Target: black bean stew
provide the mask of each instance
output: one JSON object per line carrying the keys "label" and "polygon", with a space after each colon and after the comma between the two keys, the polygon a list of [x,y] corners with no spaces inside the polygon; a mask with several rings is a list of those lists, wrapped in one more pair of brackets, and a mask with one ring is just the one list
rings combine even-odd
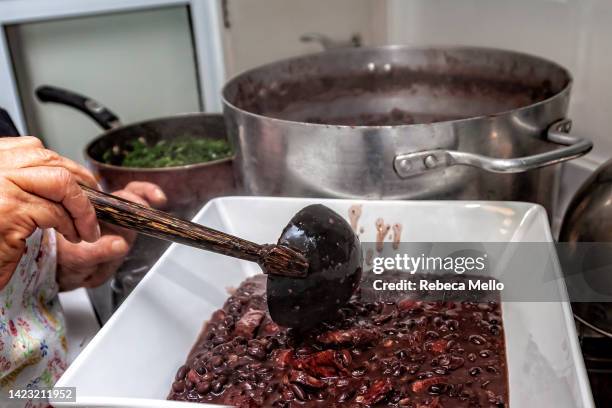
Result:
{"label": "black bean stew", "polygon": [[332,323],[327,323],[308,333],[279,327],[268,317],[265,299],[265,277],[261,275],[246,280],[208,322],[184,365],[178,369],[168,398],[172,400],[222,404],[244,407],[362,407],[368,406],[425,408],[476,407],[508,407],[508,393],[506,357],[500,306],[498,302],[426,302],[405,298],[395,302],[363,301],[364,285],[345,308],[341,309],[341,319]]}

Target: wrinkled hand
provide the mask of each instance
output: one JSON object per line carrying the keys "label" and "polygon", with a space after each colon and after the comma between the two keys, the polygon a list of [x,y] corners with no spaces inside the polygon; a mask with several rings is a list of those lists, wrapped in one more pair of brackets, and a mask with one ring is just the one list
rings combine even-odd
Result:
{"label": "wrinkled hand", "polygon": [[26,240],[37,228],[54,228],[68,241],[77,243],[81,241],[94,242],[100,237],[100,230],[93,207],[78,183],[82,183],[95,188],[97,184],[92,174],[82,166],[49,150],[45,149],[40,140],[34,137],[0,137],[0,291],[7,284],[15,270],[24,251]]}
{"label": "wrinkled hand", "polygon": [[[102,237],[94,243],[84,242],[75,244],[58,234],[58,266],[57,279],[61,290],[70,290],[80,287],[92,288],[100,285],[110,278],[121,264],[128,252],[135,238],[135,233],[131,231],[105,223],[101,223],[102,229]],[[162,191],[156,185],[145,182],[131,182],[122,190],[112,193],[120,197],[144,205],[150,205],[157,207],[165,204],[166,198]]]}

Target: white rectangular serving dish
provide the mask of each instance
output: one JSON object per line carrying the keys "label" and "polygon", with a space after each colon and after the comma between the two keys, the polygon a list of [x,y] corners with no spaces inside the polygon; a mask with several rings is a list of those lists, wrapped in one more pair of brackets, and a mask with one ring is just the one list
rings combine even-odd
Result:
{"label": "white rectangular serving dish", "polygon": [[[56,403],[55,406],[102,407],[194,407],[201,408],[206,405],[165,401],[176,371],[183,364],[205,321],[228,297],[227,288],[238,286],[244,278],[260,272],[256,265],[185,246],[173,244],[114,315],[68,369],[57,385],[76,387],[77,403]],[[403,225],[402,242],[551,242],[552,238],[544,208],[533,204],[509,202],[429,201],[375,201],[246,197],[228,197],[212,200],[195,217],[194,221],[260,243],[274,243],[290,218],[300,209],[309,204],[321,202],[347,218],[350,206],[359,202],[363,207],[360,225],[364,227],[362,241],[375,242],[375,220],[382,216],[388,224],[398,222]],[[502,302],[506,339],[511,407],[594,407],[569,303],[565,302]],[[567,299],[564,286],[559,285],[560,299]]]}

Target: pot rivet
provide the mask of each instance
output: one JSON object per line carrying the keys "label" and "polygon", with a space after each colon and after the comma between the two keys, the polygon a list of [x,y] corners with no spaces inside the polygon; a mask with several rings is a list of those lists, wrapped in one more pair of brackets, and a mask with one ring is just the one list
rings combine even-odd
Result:
{"label": "pot rivet", "polygon": [[424,160],[424,163],[426,167],[430,169],[436,167],[438,163],[438,161],[436,157],[432,155],[428,155]]}
{"label": "pot rivet", "polygon": [[408,159],[401,159],[399,163],[400,168],[401,168],[404,170],[411,170],[412,168],[412,161],[411,161]]}

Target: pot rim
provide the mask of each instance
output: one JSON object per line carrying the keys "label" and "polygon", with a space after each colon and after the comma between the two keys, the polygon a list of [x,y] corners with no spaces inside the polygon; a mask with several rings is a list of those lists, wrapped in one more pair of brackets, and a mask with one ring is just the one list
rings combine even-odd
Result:
{"label": "pot rim", "polygon": [[[179,166],[159,167],[149,168],[120,166],[102,162],[94,158],[89,151],[93,146],[105,137],[114,132],[121,131],[133,126],[141,125],[157,121],[190,117],[204,116],[213,117],[219,117],[223,118],[222,114],[215,113],[193,112],[189,112],[143,120],[120,126],[105,131],[96,137],[86,145],[83,152],[86,159],[88,161],[97,167],[108,170],[122,171],[140,173],[151,173],[163,171],[171,172],[185,171],[208,167],[215,165],[233,161],[235,157],[235,153],[227,157],[211,161],[202,162]],[[225,133],[225,138],[229,141]]]}
{"label": "pot rim", "polygon": [[[249,117],[290,126],[305,126],[317,128],[335,128],[340,130],[355,129],[367,130],[384,129],[408,129],[420,126],[427,126],[455,124],[463,124],[488,118],[506,116],[527,111],[544,105],[570,92],[574,80],[570,71],[559,63],[540,56],[524,52],[500,48],[479,46],[448,45],[434,46],[418,46],[394,44],[395,45],[372,46],[355,48],[351,47],[328,50],[283,59],[245,70],[231,77],[222,88],[221,93],[222,101],[224,106]],[[526,57],[556,67],[566,75],[567,81],[564,87],[553,95],[540,101],[513,109],[484,115],[473,116],[460,119],[439,121],[428,123],[419,123],[399,125],[344,125],[303,122],[271,117],[245,110],[230,102],[226,96],[228,89],[243,77],[260,70],[273,67],[279,64],[286,63],[300,59],[305,59],[326,53],[337,54],[383,50],[398,50],[402,51],[421,50],[430,50],[433,49],[438,50],[459,51],[463,50],[468,51],[499,52],[520,57]]]}

